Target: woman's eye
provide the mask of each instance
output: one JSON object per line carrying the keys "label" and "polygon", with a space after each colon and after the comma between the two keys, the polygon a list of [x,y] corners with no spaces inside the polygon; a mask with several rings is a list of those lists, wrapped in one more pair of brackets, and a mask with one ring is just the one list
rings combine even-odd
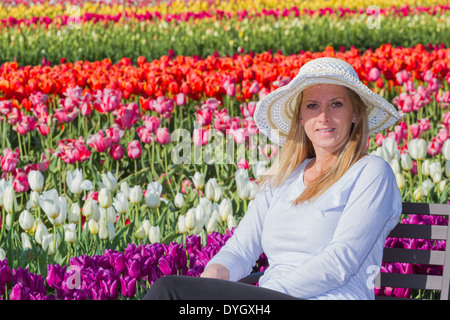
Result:
{"label": "woman's eye", "polygon": [[333,105],[333,107],[341,107],[343,104],[340,102],[335,102],[331,105]]}
{"label": "woman's eye", "polygon": [[308,105],[307,106],[308,109],[313,109],[317,107],[317,104],[310,104]]}

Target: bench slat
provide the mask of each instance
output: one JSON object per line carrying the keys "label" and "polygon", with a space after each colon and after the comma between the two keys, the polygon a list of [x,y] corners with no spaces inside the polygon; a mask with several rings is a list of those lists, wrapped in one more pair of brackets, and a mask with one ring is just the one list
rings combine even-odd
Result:
{"label": "bench slat", "polygon": [[407,263],[420,264],[439,265],[443,265],[445,260],[445,251],[429,250],[412,249],[398,248],[385,248],[383,254],[383,262],[392,262]]}
{"label": "bench slat", "polygon": [[419,203],[415,203],[403,202],[402,207],[402,213],[404,214],[408,214],[431,215],[440,215],[449,216],[450,214],[450,206],[446,204],[441,204]]}
{"label": "bench slat", "polygon": [[436,290],[442,290],[442,276],[431,275],[417,274],[388,273],[379,273],[375,280],[375,286],[380,287],[407,288],[415,289]]}
{"label": "bench slat", "polygon": [[395,238],[404,238],[425,239],[446,240],[447,236],[447,226],[441,225],[428,225],[406,224],[398,224],[391,232],[388,237]]}

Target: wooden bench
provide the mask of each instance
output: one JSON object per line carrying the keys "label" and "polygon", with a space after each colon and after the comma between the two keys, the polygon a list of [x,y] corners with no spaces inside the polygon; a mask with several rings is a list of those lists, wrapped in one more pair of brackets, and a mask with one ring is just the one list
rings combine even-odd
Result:
{"label": "wooden bench", "polygon": [[[416,224],[404,223],[400,223],[392,230],[388,237],[389,238],[430,240],[433,241],[446,241],[445,251],[441,250],[410,249],[399,247],[385,247],[383,254],[383,263],[407,263],[415,265],[435,266],[442,267],[442,275],[428,274],[421,274],[380,272],[375,280],[375,287],[402,288],[406,288],[420,290],[429,290],[436,293],[440,300],[450,300],[450,228],[446,225]],[[450,214],[450,205],[442,204],[412,203],[403,202],[403,207],[402,218],[406,218],[410,215],[433,216],[442,216],[448,221]],[[244,278],[238,281],[245,283],[255,284],[264,272],[255,272]],[[402,298],[390,296],[377,295],[375,300],[398,299]]]}

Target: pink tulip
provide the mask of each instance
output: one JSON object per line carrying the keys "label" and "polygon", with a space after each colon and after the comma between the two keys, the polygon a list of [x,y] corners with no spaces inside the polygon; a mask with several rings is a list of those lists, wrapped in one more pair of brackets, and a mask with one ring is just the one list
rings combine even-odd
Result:
{"label": "pink tulip", "polygon": [[120,160],[122,159],[124,155],[125,149],[122,145],[118,144],[112,144],[109,151],[110,156],[115,160]]}
{"label": "pink tulip", "polygon": [[251,85],[249,89],[249,93],[253,95],[256,94],[258,94],[260,90],[260,86],[258,82],[255,80],[254,80]]}
{"label": "pink tulip", "polygon": [[100,130],[99,132],[88,137],[87,142],[87,144],[93,148],[98,152],[106,152],[110,146],[112,142],[112,141],[111,137],[103,135],[105,134],[104,130]]}
{"label": "pink tulip", "polygon": [[21,119],[16,125],[15,128],[18,133],[22,135],[26,135],[27,133],[32,131],[35,130],[37,123],[36,117],[24,115]]}
{"label": "pink tulip", "polygon": [[161,118],[160,118],[156,116],[145,115],[141,118],[144,120],[144,124],[147,129],[153,132],[155,132],[157,128],[159,128],[161,122]]}
{"label": "pink tulip", "polygon": [[199,146],[203,146],[207,144],[208,142],[209,130],[206,130],[202,128],[197,128],[193,130],[193,141],[194,145]]}
{"label": "pink tulip", "polygon": [[153,142],[154,140],[152,133],[147,127],[143,126],[136,128],[136,132],[143,143],[147,144]]}
{"label": "pink tulip", "polygon": [[226,95],[231,96],[231,97],[235,96],[236,92],[236,85],[233,83],[232,83],[228,85],[226,89]]}
{"label": "pink tulip", "polygon": [[40,123],[36,125],[36,126],[39,132],[42,136],[48,136],[50,134],[51,130],[51,128],[45,123]]}
{"label": "pink tulip", "polygon": [[169,129],[165,127],[161,127],[163,128],[158,128],[156,131],[156,141],[161,144],[163,145],[168,144],[171,142],[171,135]]}
{"label": "pink tulip", "polygon": [[443,143],[439,142],[434,136],[432,139],[433,140],[429,142],[427,148],[427,152],[432,156],[434,156],[440,154],[442,151]]}
{"label": "pink tulip", "polygon": [[203,108],[196,111],[196,118],[199,125],[202,126],[206,126],[211,124],[213,116],[213,112],[211,109]]}
{"label": "pink tulip", "polygon": [[430,130],[431,127],[430,120],[426,118],[422,119],[419,119],[418,123],[421,132],[425,132],[429,130]]}
{"label": "pink tulip", "polygon": [[367,79],[369,81],[376,81],[380,77],[381,73],[379,69],[375,67],[374,67],[369,71]]}
{"label": "pink tulip", "polygon": [[115,124],[119,125],[121,129],[126,130],[130,129],[140,118],[139,117],[140,110],[138,104],[134,102],[132,102],[125,106],[125,105],[122,106],[118,108],[114,111],[114,115],[117,117],[114,119]]}
{"label": "pink tulip", "polygon": [[176,95],[176,102],[178,106],[181,106],[186,104],[186,98],[185,94],[181,93],[180,93]]}
{"label": "pink tulip", "polygon": [[410,79],[410,75],[406,70],[402,70],[398,72],[397,72],[395,76],[396,76],[397,82],[400,86],[401,85]]}
{"label": "pink tulip", "polygon": [[1,168],[4,172],[8,172],[9,173],[14,171],[19,161],[19,152],[17,148],[13,153],[13,151],[7,148],[3,150],[3,156],[0,156],[1,164]]}
{"label": "pink tulip", "polygon": [[[206,100],[205,100],[202,105],[201,108],[204,109],[209,109],[213,111],[218,109],[218,108],[221,104],[222,103],[218,100],[214,98],[210,98]],[[224,110],[223,108],[222,110]]]}
{"label": "pink tulip", "polygon": [[233,130],[234,129],[229,130],[231,135],[233,136],[235,141],[237,144],[241,144],[245,142],[246,140],[246,133],[244,128],[240,128]]}
{"label": "pink tulip", "polygon": [[420,128],[418,124],[411,124],[410,126],[409,124],[409,129],[411,133],[411,139],[414,139],[418,137],[420,133],[421,133]]}
{"label": "pink tulip", "polygon": [[20,193],[27,192],[29,189],[29,184],[27,174],[24,172],[22,171],[17,173],[13,181],[13,186],[16,192]]}
{"label": "pink tulip", "polygon": [[249,169],[249,165],[246,159],[240,159],[237,163],[237,167],[240,169],[247,169],[247,170]]}
{"label": "pink tulip", "polygon": [[122,97],[122,93],[118,90],[108,89],[106,87],[103,91],[99,90],[96,92],[95,97],[96,99],[94,103],[94,108],[99,112],[103,114],[116,110],[120,105],[120,101]]}
{"label": "pink tulip", "polygon": [[67,123],[71,122],[77,117],[78,113],[78,108],[75,108],[71,111],[66,110],[68,109],[60,109],[54,110],[54,115],[57,120],[62,123]]}
{"label": "pink tulip", "polygon": [[140,144],[138,140],[133,140],[127,144],[128,156],[128,157],[132,159],[136,159],[140,158],[142,153],[142,149]]}

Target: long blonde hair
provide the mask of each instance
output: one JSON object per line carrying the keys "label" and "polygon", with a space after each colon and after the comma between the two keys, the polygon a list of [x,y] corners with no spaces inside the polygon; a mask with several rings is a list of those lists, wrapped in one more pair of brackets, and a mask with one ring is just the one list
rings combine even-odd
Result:
{"label": "long blonde hair", "polygon": [[[369,133],[367,107],[358,95],[352,90],[347,88],[357,119],[353,126],[345,144],[338,152],[338,156],[337,160],[330,169],[315,179],[292,204],[297,205],[307,201],[312,201],[316,199],[327,190],[346,173],[348,169],[360,159],[365,153]],[[297,106],[294,113],[292,124],[285,143],[273,165],[266,171],[259,181],[259,186],[267,186],[276,187],[280,185],[287,179],[297,166],[307,159],[315,157],[315,152],[312,144],[307,136],[303,126],[298,121],[300,114],[300,108],[302,101],[302,96],[301,92],[297,98]]]}

